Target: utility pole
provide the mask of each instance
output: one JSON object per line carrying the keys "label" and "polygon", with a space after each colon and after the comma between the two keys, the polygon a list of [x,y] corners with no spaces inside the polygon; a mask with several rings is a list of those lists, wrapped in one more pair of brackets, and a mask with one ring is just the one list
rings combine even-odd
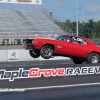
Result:
{"label": "utility pole", "polygon": [[77,34],[76,35],[78,36],[78,0],[77,1],[77,26],[76,24],[77,28],[76,26],[76,32]]}

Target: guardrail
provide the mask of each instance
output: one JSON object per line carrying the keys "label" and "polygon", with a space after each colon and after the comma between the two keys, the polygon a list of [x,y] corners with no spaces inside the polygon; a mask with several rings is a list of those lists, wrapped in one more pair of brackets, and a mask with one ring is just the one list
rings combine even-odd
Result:
{"label": "guardrail", "polygon": [[7,33],[2,33],[2,37],[0,34],[0,39],[25,39],[29,37],[39,37],[50,38],[54,38],[62,34],[56,33],[58,34],[54,33],[56,34],[53,33],[51,34],[45,33],[37,33],[39,32],[35,33],[31,33],[31,34],[27,32],[28,33],[21,34],[23,33],[12,33],[14,36],[11,35],[11,33],[9,33],[5,32]]}
{"label": "guardrail", "polygon": [[23,39],[11,39],[13,40],[9,39],[3,39],[1,40],[0,41],[0,45],[22,45],[23,43]]}
{"label": "guardrail", "polygon": [[[11,38],[13,37],[11,37],[6,33],[7,34],[5,38],[1,37],[3,38],[0,37],[0,45],[22,45],[24,40],[25,39],[29,37],[37,37],[50,38],[54,39],[55,38],[61,34],[37,34],[39,33],[35,34],[34,34],[31,36],[27,33],[26,37],[25,35],[23,39],[22,37],[21,39],[20,34],[17,34],[17,37]],[[94,44],[99,45],[100,45],[100,39],[90,39]],[[75,35],[75,33],[72,34]]]}
{"label": "guardrail", "polygon": [[24,34],[24,37],[20,37],[20,34],[17,33],[17,36],[13,37],[12,38],[10,34],[9,36],[9,32],[7,35],[7,32],[5,37],[0,37],[0,45],[17,45],[15,44],[19,45],[23,44],[23,40],[29,37],[40,37],[49,38],[53,38],[53,39],[60,35],[61,34],[40,34],[36,33],[38,34],[29,35],[28,32],[25,36]]}

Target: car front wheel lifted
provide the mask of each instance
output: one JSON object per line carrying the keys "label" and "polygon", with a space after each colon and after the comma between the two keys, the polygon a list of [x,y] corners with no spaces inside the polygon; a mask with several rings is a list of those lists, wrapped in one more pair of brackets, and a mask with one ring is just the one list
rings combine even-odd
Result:
{"label": "car front wheel lifted", "polygon": [[30,56],[34,58],[38,58],[40,55],[40,51],[36,49],[32,50],[29,50],[29,52]]}
{"label": "car front wheel lifted", "polygon": [[48,59],[52,57],[54,51],[52,47],[48,45],[46,45],[42,47],[40,51],[41,56],[45,59]]}
{"label": "car front wheel lifted", "polygon": [[87,57],[86,61],[87,59],[87,63],[91,63],[94,64],[99,63],[100,59],[100,56],[96,53],[92,53]]}

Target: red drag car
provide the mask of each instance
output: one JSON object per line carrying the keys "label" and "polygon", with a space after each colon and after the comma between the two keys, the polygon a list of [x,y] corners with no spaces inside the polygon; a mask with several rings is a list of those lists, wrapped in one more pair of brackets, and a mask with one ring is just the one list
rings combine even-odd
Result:
{"label": "red drag car", "polygon": [[36,58],[40,56],[41,55],[44,59],[48,59],[52,57],[53,56],[63,56],[70,57],[73,61],[76,64],[80,64],[84,62],[91,63],[98,63],[100,60],[100,48],[95,45],[94,43],[89,40],[85,38],[80,37],[71,35],[61,35],[59,36],[55,39],[49,39],[36,37],[30,38],[24,40],[23,44],[26,50],[27,49],[28,49],[31,56],[32,57]]}

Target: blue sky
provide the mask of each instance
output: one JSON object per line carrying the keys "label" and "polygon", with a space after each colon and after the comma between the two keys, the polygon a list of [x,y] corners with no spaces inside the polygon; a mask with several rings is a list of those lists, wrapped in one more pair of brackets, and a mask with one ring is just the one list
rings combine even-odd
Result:
{"label": "blue sky", "polygon": [[[61,21],[66,21],[64,20],[68,19],[72,21],[76,21],[77,11],[77,0],[42,0],[42,4],[49,12],[53,12],[53,15],[59,19]],[[99,21],[100,19],[100,0],[78,0],[79,10],[79,21],[83,22],[82,21],[88,22],[89,19],[93,19],[95,21]],[[2,7],[7,9],[10,8],[11,5],[11,8],[16,9],[14,8],[18,9],[18,7],[22,9],[26,9],[27,6],[27,9],[33,9],[33,5],[27,5],[26,7],[25,3],[22,7],[22,5],[10,4],[12,5],[8,4],[2,4],[1,2],[0,7],[1,9]]]}
{"label": "blue sky", "polygon": [[[42,0],[43,5],[49,12],[53,12],[53,16],[54,14],[58,19],[63,21],[67,19],[72,20],[70,21],[74,21],[76,20],[77,12],[77,0]],[[88,22],[89,19],[94,19],[92,20],[96,21],[100,20],[100,0],[78,0],[79,12],[79,21],[83,22],[82,21]]]}

